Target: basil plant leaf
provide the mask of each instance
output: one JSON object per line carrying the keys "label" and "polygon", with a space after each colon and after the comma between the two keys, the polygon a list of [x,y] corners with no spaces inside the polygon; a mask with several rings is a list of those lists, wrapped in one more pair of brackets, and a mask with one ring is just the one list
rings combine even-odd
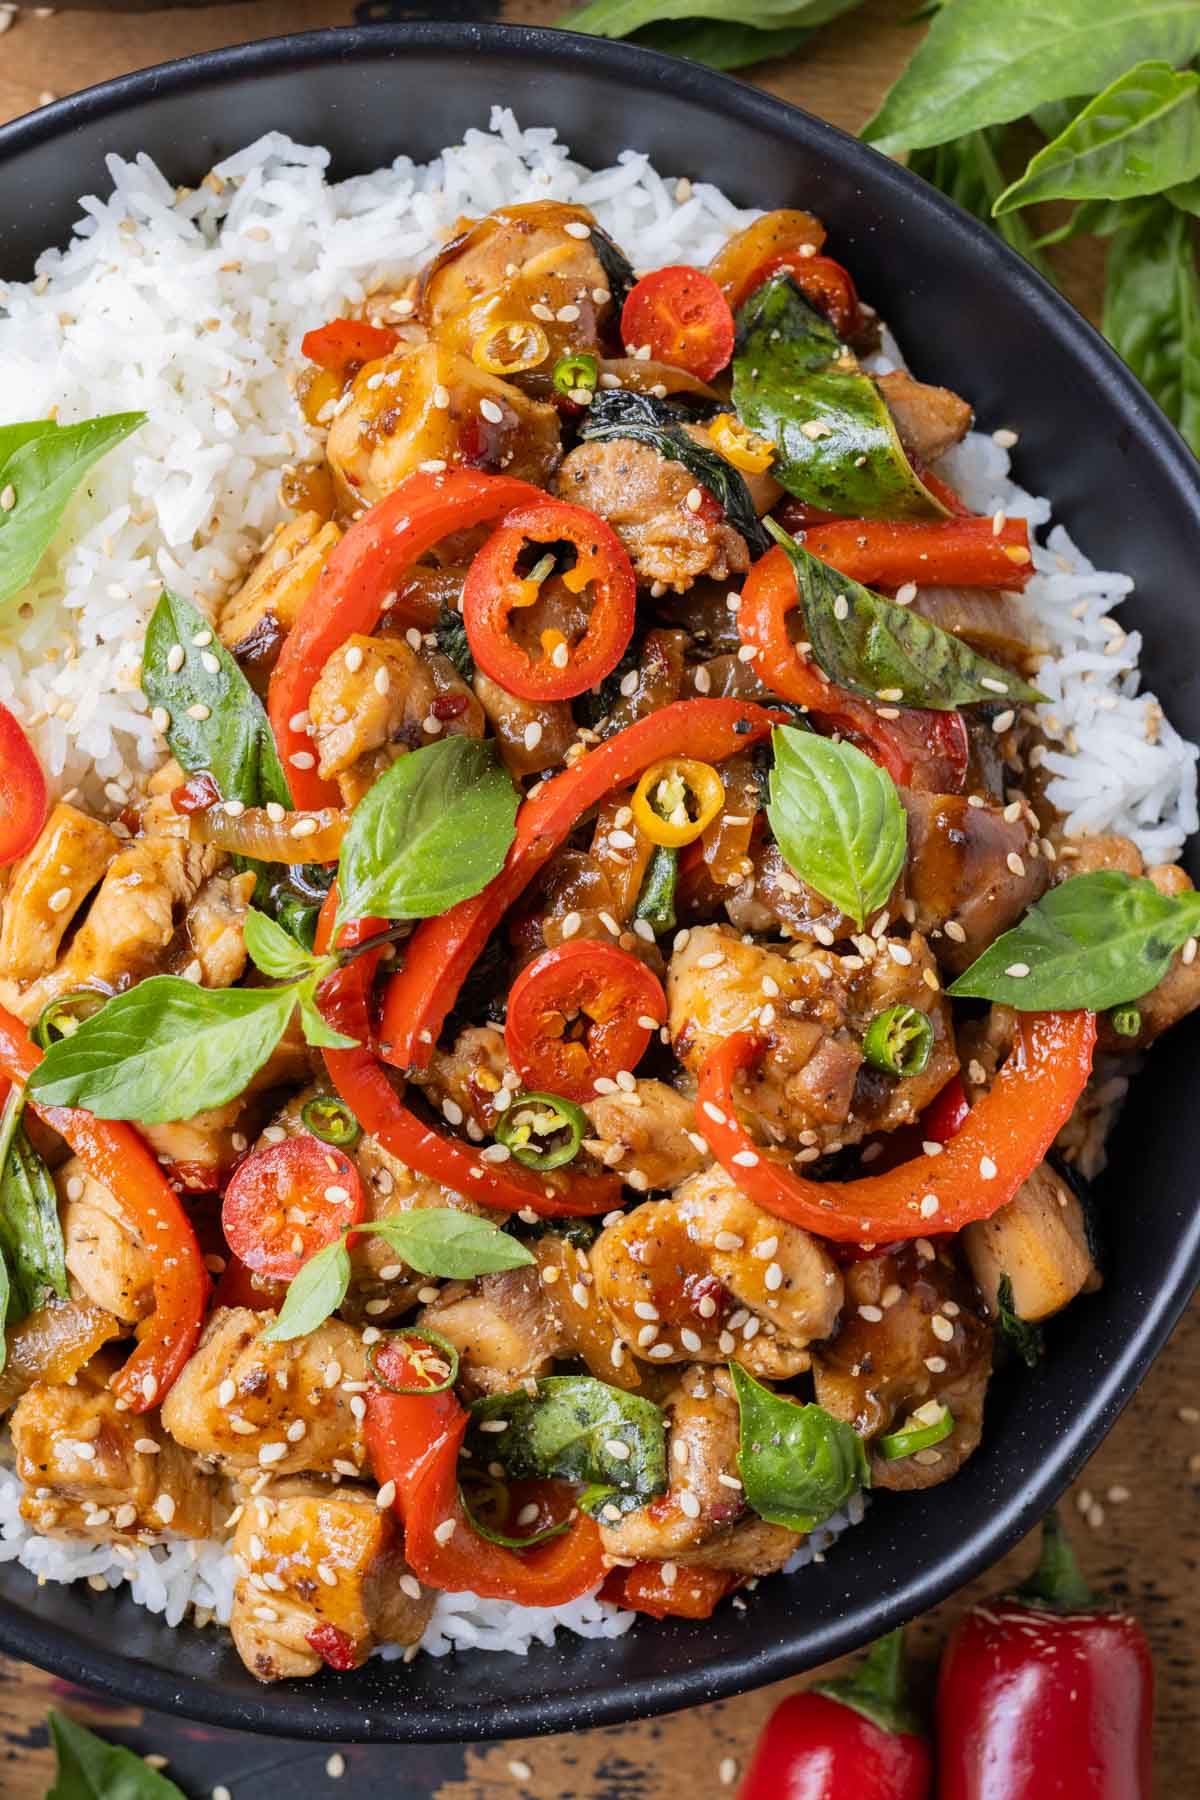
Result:
{"label": "basil plant leaf", "polygon": [[338,876],[340,896],[338,923],[370,915],[396,920],[435,916],[479,892],[498,874],[514,836],[518,795],[505,769],[497,762],[494,745],[456,735],[402,756],[375,782],[355,808],[342,846]]}
{"label": "basil plant leaf", "polygon": [[[466,1447],[481,1466],[498,1461],[511,1479],[554,1478],[586,1484],[580,1503],[597,1512],[614,1505],[618,1511],[632,1510],[666,1492],[668,1486],[665,1427],[659,1406],[589,1376],[551,1376],[538,1382],[533,1396],[525,1390],[487,1396],[473,1403]],[[627,1454],[612,1449],[619,1444]]]}
{"label": "basil plant leaf", "polygon": [[1000,936],[947,990],[952,996],[982,998],[1028,1011],[1083,1008],[1100,1011],[1141,998],[1163,978],[1176,951],[1192,936],[1200,934],[1200,893],[1190,890],[1172,897],[1161,894],[1151,881],[1108,869],[1071,877],[1049,891],[1015,926]]}
{"label": "basil plant leaf", "polygon": [[[811,28],[801,25],[765,29],[733,21],[713,20],[705,23],[693,18],[664,21],[644,27],[632,35],[634,43],[660,52],[680,56],[718,70],[730,71],[753,66],[763,61],[793,54],[812,36]],[[845,0],[844,11],[859,4],[859,0]]]}
{"label": "basil plant leaf", "polygon": [[1133,66],[1086,105],[1063,132],[1034,156],[1022,176],[1005,190],[996,203],[996,214],[1043,201],[1062,199],[1119,201],[1156,193],[1200,176],[1200,75],[1193,70],[1175,71],[1169,63],[1148,61]]}
{"label": "basil plant leaf", "polygon": [[1192,0],[1004,0],[955,0],[937,13],[926,36],[862,135],[888,154],[945,142],[970,131],[1021,117],[1048,103],[1099,92],[1142,59],[1161,60],[1178,68],[1200,51],[1200,10]]}
{"label": "basil plant leaf", "polygon": [[145,412],[106,415],[63,427],[48,419],[0,426],[0,605],[10,600],[29,582],[53,539],[65,508],[91,467],[146,422]]}
{"label": "basil plant leaf", "polygon": [[1053,239],[1035,240],[1027,221],[1016,211],[996,218],[993,208],[1007,185],[997,156],[1006,126],[974,131],[945,144],[910,154],[907,168],[936,187],[985,224],[1050,280],[1055,273],[1048,259],[1041,254],[1041,244]]}
{"label": "basil plant leaf", "polygon": [[784,860],[795,874],[860,925],[887,902],[904,865],[908,821],[897,788],[888,773],[852,745],[786,726],[773,730],[774,765],[770,775],[768,819]]}
{"label": "basil plant leaf", "polygon": [[0,1175],[0,1250],[9,1281],[6,1321],[15,1323],[54,1297],[64,1300],[69,1297],[63,1237],[59,1221],[57,1195],[49,1171],[18,1124]]}
{"label": "basil plant leaf", "polygon": [[108,1742],[52,1707],[47,1718],[57,1761],[54,1779],[44,1800],[186,1800],[182,1790],[129,1748]]}
{"label": "basil plant leaf", "polygon": [[823,315],[811,306],[791,277],[779,274],[761,285],[738,310],[731,399],[741,422],[776,446],[770,474],[790,493],[812,505],[840,515],[864,519],[927,520],[946,518],[946,509],[920,481],[904,453],[891,413],[878,389]]}
{"label": "basil plant leaf", "polygon": [[332,959],[318,957],[302,945],[268,915],[251,906],[247,911],[243,925],[244,939],[247,952],[257,968],[263,973],[277,980],[294,980],[318,970],[324,972],[333,966]]}
{"label": "basil plant leaf", "polygon": [[816,1404],[798,1404],[763,1387],[737,1363],[728,1365],[740,1411],[740,1445],[737,1462],[747,1504],[762,1518],[800,1532],[809,1532],[833,1514],[871,1480],[865,1444],[852,1427]]}
{"label": "basil plant leaf", "polygon": [[290,809],[292,802],[267,715],[241,669],[216,636],[204,615],[189,601],[165,588],[148,623],[143,651],[142,688],[152,706],[165,710],[169,720],[165,735],[171,751],[189,774],[209,773],[223,799],[257,805],[275,802]]}
{"label": "basil plant leaf", "polygon": [[264,1341],[283,1342],[307,1335],[316,1330],[336,1311],[345,1298],[351,1275],[351,1265],[344,1234],[307,1259],[289,1285],[283,1304],[275,1321],[263,1334]]}
{"label": "basil plant leaf", "polygon": [[1194,216],[1200,216],[1200,176],[1188,182],[1168,188],[1165,197],[1177,208]]}
{"label": "basil plant leaf", "polygon": [[999,1335],[1030,1369],[1034,1369],[1045,1353],[1044,1335],[1039,1327],[1021,1318],[1015,1310],[1011,1277],[1004,1272],[999,1280],[996,1304],[996,1328]]}
{"label": "basil plant leaf", "polygon": [[27,1082],[29,1094],[44,1106],[84,1107],[100,1118],[134,1120],[147,1124],[171,1122],[223,1105],[241,1093],[281,1039],[298,997],[293,987],[207,990],[176,976],[154,976],[112,999],[68,1036],[54,1042]]}
{"label": "basil plant leaf", "polygon": [[415,1208],[409,1211],[373,1222],[371,1227],[416,1273],[443,1279],[464,1279],[530,1265],[535,1260],[527,1248],[487,1218],[450,1208]]}
{"label": "basil plant leaf", "polygon": [[1200,278],[1191,241],[1190,215],[1161,198],[1150,212],[1141,215],[1114,236],[1109,250],[1102,324],[1106,337],[1179,430],[1196,454],[1200,456]]}
{"label": "basil plant leaf", "polygon": [[316,1002],[316,989],[323,977],[319,970],[299,984],[294,991],[299,1010],[302,1032],[307,1042],[316,1048],[347,1049],[356,1047],[359,1040],[340,1032],[325,1019]]}
{"label": "basil plant leaf", "polygon": [[619,39],[662,22],[710,20],[726,23],[733,18],[740,25],[764,31],[803,25],[811,28],[839,16],[858,0],[595,0],[579,9],[563,14],[554,22],[562,28]]}
{"label": "basil plant leaf", "polygon": [[1031,703],[1043,698],[1039,691],[1009,670],[985,658],[960,639],[924,618],[919,612],[885,599],[815,557],[775,525],[772,530],[792,564],[804,614],[806,634],[816,663],[836,683],[875,700],[883,698],[900,705],[946,711],[977,701]]}

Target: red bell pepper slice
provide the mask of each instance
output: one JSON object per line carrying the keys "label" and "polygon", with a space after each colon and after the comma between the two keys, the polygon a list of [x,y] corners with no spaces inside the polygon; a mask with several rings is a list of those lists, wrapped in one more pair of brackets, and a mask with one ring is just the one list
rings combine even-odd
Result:
{"label": "red bell pepper slice", "polygon": [[961,714],[914,708],[888,708],[896,717],[884,717],[876,706],[836,685],[794,645],[787,631],[787,615],[800,604],[795,575],[784,551],[776,546],[753,564],[743,588],[736,620],[743,645],[755,649],[754,671],[779,696],[805,707],[856,742],[901,785],[942,793],[960,792],[965,781],[970,749]]}
{"label": "red bell pepper slice", "polygon": [[392,330],[375,326],[366,321],[342,317],[335,319],[305,334],[301,341],[301,350],[306,359],[327,370],[342,376],[358,366],[387,356],[400,341],[399,334]]}
{"label": "red bell pepper slice", "polygon": [[[41,1106],[26,1101],[36,1115],[64,1138],[92,1176],[113,1194],[127,1220],[145,1244],[153,1266],[154,1312],[140,1329],[137,1348],[111,1382],[112,1389],[131,1411],[141,1413],[162,1400],[192,1353],[201,1330],[210,1284],[194,1229],[155,1158],[136,1130],[126,1123],[96,1119],[85,1110]],[[0,1007],[0,1076],[22,1085],[42,1059],[19,1020]]]}
{"label": "red bell pepper slice", "polygon": [[[641,960],[616,945],[577,938],[548,949],[521,972],[510,991],[504,1036],[510,1057],[527,1088],[580,1102],[595,1098],[597,1078],[612,1080],[622,1071],[632,1071],[643,1056],[656,1029],[667,1020],[667,1002],[660,982]],[[581,1038],[567,1035],[572,1014],[586,1022]]]}
{"label": "red bell pepper slice", "polygon": [[1023,590],[1033,572],[1026,520],[1006,519],[997,533],[992,519],[968,516],[927,523],[873,521],[839,518],[806,527],[801,540],[805,549],[848,577],[867,585],[895,589],[911,581],[921,585]]}
{"label": "red bell pepper slice", "polygon": [[45,823],[49,808],[46,782],[39,760],[23,728],[9,709],[0,704],[0,866],[10,865],[24,855],[36,841]]}
{"label": "red bell pepper slice", "polygon": [[854,281],[847,269],[835,259],[820,255],[805,255],[798,249],[781,252],[768,259],[755,270],[748,283],[748,292],[752,292],[774,276],[783,273],[788,274],[812,305],[827,318],[840,338],[852,343],[863,327],[860,305]]}
{"label": "red bell pepper slice", "polygon": [[639,1562],[630,1568],[618,1567],[610,1570],[599,1597],[617,1606],[644,1613],[657,1619],[674,1617],[696,1621],[710,1618],[720,1600],[740,1585],[743,1578],[733,1573],[701,1566],[676,1568],[674,1580],[665,1580],[662,1562]]}
{"label": "red bell pepper slice", "polygon": [[280,1281],[293,1281],[303,1263],[363,1219],[364,1199],[356,1166],[343,1152],[306,1134],[258,1149],[240,1163],[226,1189],[222,1205],[222,1229],[230,1249],[250,1272]]}
{"label": "red bell pepper slice", "polygon": [[[547,701],[571,699],[603,681],[620,660],[632,636],[636,611],[636,577],[627,551],[609,524],[587,509],[546,498],[541,503],[512,510],[472,560],[462,592],[462,612],[470,650],[485,673],[512,694],[525,699]],[[553,545],[565,542],[575,546],[576,562],[560,579],[573,594],[593,586],[592,612],[584,636],[572,647],[557,633],[543,634],[545,655],[535,661],[511,634],[511,612],[537,601],[540,584],[518,572],[518,560],[530,544]]]}
{"label": "red bell pepper slice", "polygon": [[936,1159],[921,1155],[893,1168],[836,1184],[808,1180],[758,1147],[738,1119],[735,1086],[737,1075],[755,1066],[768,1046],[769,1036],[741,1030],[722,1041],[709,1056],[698,1079],[697,1125],[718,1160],[744,1194],[767,1210],[819,1236],[841,1242],[891,1243],[922,1232],[949,1233],[993,1214],[1010,1199],[1041,1160],[1069,1115],[1089,1075],[1096,1038],[1095,1014],[1085,1011],[1019,1014],[1014,1045],[995,1080]]}
{"label": "red bell pepper slice", "polygon": [[423,1068],[428,1064],[437,1037],[467,975],[496,925],[582,818],[613,789],[632,782],[657,759],[683,752],[699,760],[718,763],[769,735],[774,715],[760,706],[731,699],[695,699],[673,703],[634,723],[546,782],[519,808],[515,837],[502,870],[480,894],[460,903],[439,918],[422,921],[406,946],[404,964],[386,988],[380,1034],[380,1055],[393,1066]]}
{"label": "red bell pepper slice", "polygon": [[296,806],[308,809],[341,802],[340,790],[316,774],[312,742],[303,728],[313,685],[328,659],[351,634],[371,634],[408,568],[448,534],[488,521],[518,505],[544,503],[543,491],[519,479],[456,467],[438,474],[414,473],[355,523],[336,546],[284,644],[270,681],[267,709]]}
{"label": "red bell pepper slice", "polygon": [[621,329],[622,341],[630,352],[648,346],[652,359],[684,369],[703,380],[710,380],[728,364],[734,351],[735,325],[730,305],[717,282],[707,273],[689,266],[679,265],[658,269],[640,279],[630,291],[622,310]]}

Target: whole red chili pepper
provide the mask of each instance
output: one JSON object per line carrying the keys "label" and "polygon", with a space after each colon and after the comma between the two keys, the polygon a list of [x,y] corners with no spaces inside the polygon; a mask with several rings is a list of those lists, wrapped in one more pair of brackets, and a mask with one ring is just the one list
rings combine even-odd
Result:
{"label": "whole red chili pepper", "polygon": [[931,1793],[932,1759],[919,1722],[905,1703],[903,1631],[898,1629],[876,1642],[851,1676],[820,1684],[787,1697],[769,1717],[738,1795],[738,1800],[924,1800]]}
{"label": "whole red chili pepper", "polygon": [[1153,1682],[1150,1652],[1140,1625],[1132,1616],[1104,1608],[1088,1589],[1054,1512],[1044,1522],[1041,1561],[1032,1579],[1014,1595],[988,1600],[971,1609],[952,1633],[941,1667],[937,1700],[940,1800],[1149,1800],[1151,1788]]}

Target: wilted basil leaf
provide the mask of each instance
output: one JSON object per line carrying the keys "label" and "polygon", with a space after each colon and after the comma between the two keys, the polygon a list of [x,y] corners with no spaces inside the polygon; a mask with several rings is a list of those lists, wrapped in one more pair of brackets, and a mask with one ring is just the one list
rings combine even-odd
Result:
{"label": "wilted basil leaf", "polygon": [[[651,1402],[588,1376],[551,1376],[538,1382],[535,1396],[523,1390],[484,1397],[473,1404],[467,1445],[480,1465],[498,1461],[512,1480],[541,1476],[588,1484],[580,1503],[597,1515],[610,1505],[622,1512],[632,1510],[665,1492],[668,1486],[664,1425],[661,1410]],[[503,1432],[482,1429],[485,1422],[504,1422]],[[623,1458],[609,1447],[616,1442],[629,1452]]]}
{"label": "wilted basil leaf", "polygon": [[862,926],[870,915],[885,904],[903,867],[907,838],[906,815],[894,782],[885,771],[853,746],[789,727],[777,727],[773,733],[774,766],[771,772],[768,819],[785,862],[804,881]]}
{"label": "wilted basil leaf", "polygon": [[864,1443],[852,1427],[815,1404],[800,1404],[773,1394],[734,1362],[729,1368],[740,1410],[740,1445],[738,1467],[748,1505],[764,1519],[807,1534],[871,1481]]}
{"label": "wilted basil leaf", "polygon": [[1040,1328],[1024,1320],[1016,1313],[1013,1303],[1013,1289],[1010,1275],[1003,1273],[998,1284],[996,1328],[999,1334],[1030,1369],[1035,1368],[1044,1354],[1044,1337]]}

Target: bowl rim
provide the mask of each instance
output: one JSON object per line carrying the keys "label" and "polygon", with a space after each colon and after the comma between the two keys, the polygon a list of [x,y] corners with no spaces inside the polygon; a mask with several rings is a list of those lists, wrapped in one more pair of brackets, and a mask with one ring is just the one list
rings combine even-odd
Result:
{"label": "bowl rim", "polygon": [[[805,1635],[802,1649],[788,1638],[659,1675],[612,1679],[601,1689],[581,1695],[532,1696],[483,1707],[453,1701],[433,1715],[367,1711],[362,1699],[339,1695],[333,1681],[282,1683],[255,1696],[230,1695],[203,1679],[127,1657],[120,1649],[0,1603],[0,1649],[93,1690],[204,1722],[274,1735],[353,1742],[454,1742],[523,1736],[620,1723],[747,1691],[837,1656],[935,1604],[997,1560],[1037,1522],[1106,1434],[1162,1347],[1200,1278],[1200,1208],[1177,1240],[1153,1301],[1101,1371],[1086,1403],[1069,1422],[1039,1477],[991,1508],[985,1524],[952,1547],[933,1573],[896,1571],[894,1583]],[[330,28],[224,47],[140,69],[92,86],[0,126],[0,169],[8,157],[68,137],[75,127],[104,120],[150,97],[161,99],[326,62],[372,62],[411,48],[490,55],[591,73],[650,92],[669,81],[673,95],[826,154],[855,169],[882,199],[933,210],[944,232],[966,240],[974,255],[995,263],[1039,330],[1056,339],[1121,408],[1154,475],[1200,517],[1197,463],[1173,426],[1099,333],[1043,277],[981,223],[886,156],[792,103],[701,65],[629,44],[541,26],[443,20]]]}

